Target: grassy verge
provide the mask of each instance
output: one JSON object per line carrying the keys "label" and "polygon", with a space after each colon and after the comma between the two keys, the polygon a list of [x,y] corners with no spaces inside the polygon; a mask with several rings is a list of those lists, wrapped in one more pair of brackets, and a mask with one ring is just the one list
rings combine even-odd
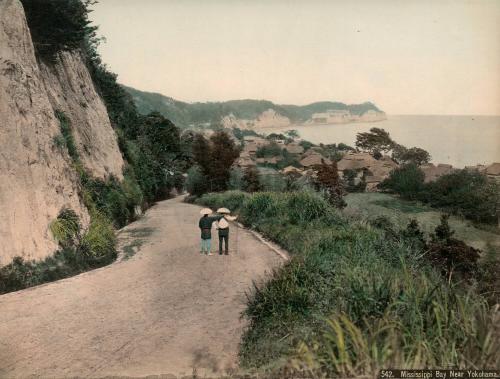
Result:
{"label": "grassy verge", "polygon": [[239,212],[242,222],[277,242],[292,254],[292,259],[280,269],[274,270],[267,284],[255,286],[249,295],[245,313],[250,322],[241,342],[240,357],[243,367],[265,369],[280,373],[300,371],[311,377],[325,375],[372,375],[381,367],[497,367],[499,362],[496,353],[499,347],[498,333],[494,334],[495,315],[484,297],[475,292],[475,284],[465,284],[443,277],[438,267],[433,267],[426,258],[419,235],[405,229],[390,235],[363,220],[338,212],[317,194],[300,192],[290,193],[258,193],[251,195],[235,191],[221,194],[209,194],[198,199],[197,203],[215,208],[223,206]]}
{"label": "grassy verge", "polygon": [[[427,205],[414,201],[404,200],[398,197],[387,194],[379,193],[352,193],[345,197],[347,204],[346,213],[354,215],[366,219],[372,219],[382,215],[388,217],[395,225],[405,225],[412,219],[416,219],[419,223],[426,234],[430,234],[439,223],[440,218],[443,213]],[[450,225],[455,232],[455,236],[472,246],[484,250],[490,245],[500,252],[500,234],[499,229],[492,226],[488,228],[486,226],[480,227],[468,220],[455,216],[451,216],[449,220]]]}

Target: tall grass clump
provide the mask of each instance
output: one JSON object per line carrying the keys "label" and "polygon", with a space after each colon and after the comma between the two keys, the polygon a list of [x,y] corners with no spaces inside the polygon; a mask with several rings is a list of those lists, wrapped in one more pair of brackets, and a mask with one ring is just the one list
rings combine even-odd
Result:
{"label": "tall grass clump", "polygon": [[51,256],[39,261],[31,260],[27,261],[20,257],[15,257],[11,263],[0,268],[0,294],[18,290],[72,276],[88,270],[106,265],[115,260],[117,255],[115,247],[116,242],[114,230],[110,221],[93,207],[90,208],[91,218],[90,225],[86,231],[83,230],[78,216],[73,210],[63,209],[55,220],[51,223],[49,228],[59,245],[59,249]]}
{"label": "tall grass clump", "polygon": [[[240,360],[243,367],[265,370],[279,375],[292,372],[310,377],[373,375],[382,367],[422,367],[493,368],[498,366],[499,333],[496,329],[499,311],[491,307],[477,289],[481,276],[472,276],[471,282],[462,280],[455,273],[444,275],[434,256],[442,251],[434,248],[430,257],[428,249],[435,241],[426,241],[416,221],[404,227],[380,220],[369,222],[347,218],[318,194],[308,192],[288,193],[264,193],[247,194],[238,210],[245,224],[252,226],[287,249],[293,257],[282,266],[273,270],[265,283],[254,285],[247,295],[247,307],[244,313],[250,322],[240,344]],[[199,204],[225,206],[232,195],[220,193],[206,195],[199,199]]]}

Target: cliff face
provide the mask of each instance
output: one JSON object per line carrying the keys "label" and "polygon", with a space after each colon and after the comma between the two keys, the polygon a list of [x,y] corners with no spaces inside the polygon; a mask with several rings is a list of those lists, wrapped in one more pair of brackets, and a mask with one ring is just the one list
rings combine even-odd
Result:
{"label": "cliff face", "polygon": [[93,176],[103,178],[113,175],[118,179],[122,179],[123,160],[117,144],[117,140],[109,119],[105,105],[97,93],[89,73],[80,54],[76,52],[69,53],[65,52],[60,54],[55,65],[51,66],[40,64],[41,79],[45,85],[46,93],[53,109],[63,111],[71,121],[71,129],[76,143],[80,158],[84,166]]}
{"label": "cliff face", "polygon": [[55,109],[64,111],[71,120],[72,129],[83,164],[93,176],[102,177],[112,174],[120,179],[123,162],[104,105],[96,93],[88,72],[78,54],[63,54],[55,67],[39,66],[35,57],[34,49],[22,6],[18,0],[0,0],[0,230],[0,265],[6,264],[15,256],[21,256],[27,259],[39,259],[53,253],[57,247],[49,230],[49,223],[56,218],[61,209],[65,207],[73,209],[81,218],[84,226],[88,223],[89,215],[79,197],[79,182],[66,150],[56,145],[55,138],[60,135],[60,125],[54,114]]}

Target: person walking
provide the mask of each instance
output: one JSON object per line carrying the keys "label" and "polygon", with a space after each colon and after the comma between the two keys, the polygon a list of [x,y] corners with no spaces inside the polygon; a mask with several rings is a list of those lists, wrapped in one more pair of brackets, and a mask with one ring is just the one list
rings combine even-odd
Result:
{"label": "person walking", "polygon": [[210,209],[206,208],[199,211],[202,215],[199,221],[199,226],[201,233],[201,247],[200,254],[212,255],[211,250],[211,231],[213,222],[220,220],[223,216],[216,215],[211,217],[209,215],[213,213]]}

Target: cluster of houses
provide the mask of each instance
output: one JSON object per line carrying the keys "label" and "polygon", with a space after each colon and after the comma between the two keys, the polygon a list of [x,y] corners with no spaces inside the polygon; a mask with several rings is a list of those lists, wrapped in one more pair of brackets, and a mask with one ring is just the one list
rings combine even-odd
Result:
{"label": "cluster of houses", "polygon": [[372,109],[367,111],[360,115],[351,113],[349,110],[329,110],[325,112],[317,113],[312,114],[311,118],[309,123],[316,124],[333,124],[353,122],[366,122],[381,121],[386,119],[386,116],[384,112],[376,111]]}
{"label": "cluster of houses", "polygon": [[[291,141],[279,140],[271,141],[260,136],[244,136],[243,149],[235,165],[243,169],[262,164],[278,164],[283,156],[257,157],[257,150],[274,142],[287,151],[289,155],[295,158],[300,167],[288,166],[282,169],[280,173],[301,176],[314,176],[314,167],[323,163],[332,164],[330,159],[322,155],[322,148],[317,145],[305,150],[298,140]],[[379,183],[389,177],[390,172],[400,166],[390,156],[383,156],[379,159],[375,159],[371,154],[364,152],[347,151],[337,165],[341,178],[349,169],[351,178],[354,171],[354,185],[364,180],[366,184],[366,191],[376,191]],[[433,181],[442,175],[447,174],[455,170],[450,164],[430,164],[420,166],[425,175],[425,182]],[[493,163],[493,165],[468,167],[470,169],[476,169],[496,179],[500,179],[500,163]]]}

